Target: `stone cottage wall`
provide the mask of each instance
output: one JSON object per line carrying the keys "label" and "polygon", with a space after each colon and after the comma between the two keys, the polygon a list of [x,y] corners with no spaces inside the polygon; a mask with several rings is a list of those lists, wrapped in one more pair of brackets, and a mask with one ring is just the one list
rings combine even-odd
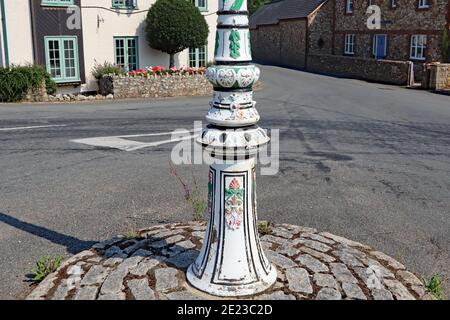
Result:
{"label": "stone cottage wall", "polygon": [[308,52],[314,54],[332,54],[333,46],[333,19],[332,21],[333,13],[333,1],[327,1],[317,10],[308,17],[309,31],[309,41]]}
{"label": "stone cottage wall", "polygon": [[397,7],[391,8],[390,1],[380,0],[372,0],[373,4],[378,5],[381,9],[382,20],[381,29],[377,30],[368,30],[366,23],[369,16],[366,12],[368,5],[368,1],[354,1],[354,12],[348,15],[345,11],[346,0],[336,0],[335,21],[335,54],[342,55],[344,51],[344,34],[355,34],[355,57],[373,58],[373,35],[378,34],[387,34],[387,60],[410,60],[410,53],[411,35],[416,34],[423,34],[427,35],[426,61],[415,61],[415,76],[418,81],[422,80],[424,62],[442,61],[442,51],[441,47],[443,30],[447,28],[448,0],[431,0],[431,7],[427,9],[418,9],[418,0],[397,0]]}
{"label": "stone cottage wall", "polygon": [[284,20],[276,25],[258,26],[258,28],[251,30],[252,53],[254,61],[261,63],[285,66],[297,68],[305,68],[306,40],[306,19],[296,19],[294,20]]}
{"label": "stone cottage wall", "polygon": [[408,62],[398,61],[380,60],[331,55],[322,55],[314,54],[308,56],[308,70],[314,72],[322,73],[339,76],[342,76],[371,81],[401,85],[406,85],[408,80]]}
{"label": "stone cottage wall", "polygon": [[260,63],[279,65],[280,63],[281,34],[279,29],[279,25],[268,25],[266,26],[260,26],[256,29],[251,29],[251,35],[252,55],[254,60]]}
{"label": "stone cottage wall", "polygon": [[296,20],[288,20],[280,21],[281,43],[281,52],[280,57],[281,59],[280,64],[286,66],[297,68],[305,68],[306,64],[306,51],[307,39],[306,35],[307,29],[307,19],[298,19]]}
{"label": "stone cottage wall", "polygon": [[[135,76],[137,77],[123,76],[105,77],[102,81],[113,81],[112,85],[108,85],[113,90],[114,98],[118,99],[123,98],[151,98],[166,97],[189,96],[200,96],[212,94],[212,86],[203,74],[197,74],[195,75],[154,75],[147,77]],[[106,87],[102,82],[99,86]]]}
{"label": "stone cottage wall", "polygon": [[[397,0],[397,7],[392,8],[389,0],[372,0],[372,4],[379,6],[381,10],[382,18],[382,30],[389,31],[398,31],[403,30],[412,32],[419,30],[437,31],[445,28],[447,24],[448,0],[430,0],[431,4],[430,9],[418,9],[418,0]],[[336,14],[335,19],[336,31],[342,31],[351,30],[363,32],[367,32],[366,20],[369,16],[366,12],[369,2],[368,0],[354,0],[354,9],[352,14],[345,13],[345,6],[346,0],[336,0]]]}

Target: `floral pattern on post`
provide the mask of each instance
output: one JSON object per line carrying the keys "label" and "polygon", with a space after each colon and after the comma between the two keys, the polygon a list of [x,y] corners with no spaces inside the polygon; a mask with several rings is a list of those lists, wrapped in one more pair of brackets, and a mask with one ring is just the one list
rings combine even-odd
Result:
{"label": "floral pattern on post", "polygon": [[242,177],[234,177],[230,184],[229,184],[228,188],[225,188],[225,220],[227,225],[229,229],[235,230],[239,229],[242,224],[244,211],[244,188],[242,188],[239,182],[240,180],[242,184]]}

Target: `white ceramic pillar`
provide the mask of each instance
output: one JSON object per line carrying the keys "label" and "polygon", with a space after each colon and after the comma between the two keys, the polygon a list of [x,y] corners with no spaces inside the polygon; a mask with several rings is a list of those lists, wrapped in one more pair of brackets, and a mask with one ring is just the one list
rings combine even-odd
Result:
{"label": "white ceramic pillar", "polygon": [[260,117],[255,107],[252,88],[260,76],[260,70],[252,64],[250,38],[248,23],[247,0],[219,0],[218,24],[216,38],[215,65],[209,68],[206,75],[214,87],[214,93],[206,119],[210,123],[203,131],[198,141],[215,160],[214,164],[210,167],[209,182],[208,208],[210,216],[202,248],[197,260],[188,268],[187,279],[191,285],[208,293],[219,296],[242,296],[255,294],[266,290],[275,283],[277,275],[276,269],[267,259],[260,244],[257,221],[256,176],[256,157],[259,148],[268,144],[270,140],[265,130],[255,126]]}

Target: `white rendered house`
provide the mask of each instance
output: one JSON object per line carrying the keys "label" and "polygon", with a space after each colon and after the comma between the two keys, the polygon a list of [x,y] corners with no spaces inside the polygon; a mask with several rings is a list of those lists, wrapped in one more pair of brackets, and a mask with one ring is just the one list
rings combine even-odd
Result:
{"label": "white rendered house", "polygon": [[[91,73],[95,63],[109,62],[121,65],[127,70],[134,70],[157,65],[168,66],[169,55],[150,48],[145,38],[145,18],[148,10],[156,0],[0,0],[1,27],[0,32],[0,62],[3,66],[15,64],[35,63],[44,65],[57,83],[61,91],[72,92],[80,92],[96,91],[97,84]],[[207,0],[186,0],[193,2],[205,17],[210,31],[207,46],[200,48],[190,48],[176,55],[176,65],[197,67],[206,65],[213,58],[217,16],[217,1]]]}

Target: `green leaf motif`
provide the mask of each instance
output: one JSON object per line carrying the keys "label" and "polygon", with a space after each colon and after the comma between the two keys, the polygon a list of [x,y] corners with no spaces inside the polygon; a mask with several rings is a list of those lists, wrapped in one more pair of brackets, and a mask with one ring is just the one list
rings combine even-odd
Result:
{"label": "green leaf motif", "polygon": [[234,59],[236,59],[240,57],[240,35],[238,31],[234,30],[232,31],[231,32],[229,37],[230,43],[230,56]]}
{"label": "green leaf motif", "polygon": [[242,200],[244,196],[244,189],[227,189],[226,187],[225,192],[225,200],[229,200],[231,197],[236,196],[240,199]]}
{"label": "green leaf motif", "polygon": [[217,56],[218,54],[219,47],[220,43],[220,36],[218,31],[216,31],[215,47],[215,51],[214,55]]}
{"label": "green leaf motif", "polygon": [[230,8],[231,11],[239,11],[241,8],[244,1],[245,0],[235,0],[235,2],[233,4]]}

